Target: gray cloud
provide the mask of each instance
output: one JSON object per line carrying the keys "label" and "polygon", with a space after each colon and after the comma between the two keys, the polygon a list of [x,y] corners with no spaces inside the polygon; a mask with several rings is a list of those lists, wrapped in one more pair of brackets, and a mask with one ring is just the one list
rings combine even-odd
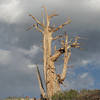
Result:
{"label": "gray cloud", "polygon": [[[100,16],[100,12],[99,14],[100,9],[99,5],[100,1],[98,0],[74,0],[76,1],[68,0],[46,0],[48,1],[42,0],[29,0],[31,1],[25,0],[0,0],[0,7],[1,11],[0,18],[0,89],[3,91],[0,91],[0,95],[1,97],[5,97],[10,95],[14,95],[19,96],[24,94],[26,95],[28,94],[32,96],[33,94],[37,96],[37,94],[39,90],[37,83],[36,74],[34,70],[34,74],[29,66],[30,67],[36,64],[37,63],[41,65],[42,63],[42,52],[39,47],[43,44],[41,43],[42,37],[41,33],[40,33],[35,30],[25,31],[33,22],[31,17],[28,16],[30,13],[42,20],[42,18],[40,18],[42,9],[41,7],[45,4],[48,9],[49,14],[50,13],[55,12],[54,9],[60,15],[52,20],[52,23],[58,25],[62,23],[66,20],[66,17],[70,16],[72,20],[71,24],[66,26],[63,30],[58,31],[58,34],[64,31],[67,31],[71,38],[71,36],[79,35],[83,37],[86,37],[88,39],[81,40],[79,41],[83,43],[82,48],[84,48],[84,50],[82,51],[73,49],[72,53],[71,62],[75,66],[85,65],[85,67],[88,63],[92,63],[95,62],[95,65],[100,64],[98,60],[96,59],[100,59],[100,53],[99,55],[100,47]],[[88,79],[88,82],[92,82],[93,84],[93,80],[92,76],[87,76],[82,82],[83,85]],[[73,80],[74,86],[78,81],[82,80],[79,76],[75,76],[78,77],[77,81]],[[69,86],[69,88],[73,88],[73,84]],[[88,87],[92,85],[86,83]],[[80,88],[85,86],[81,85]],[[59,60],[61,64],[61,59]]]}
{"label": "gray cloud", "polygon": [[[93,88],[94,84],[94,78],[93,80],[92,76],[90,76],[88,72],[84,72],[86,73],[82,73],[77,76],[76,77],[75,73],[72,74],[68,74],[72,76],[73,74],[73,78],[69,78],[65,81],[67,89],[80,89],[89,88],[87,89]],[[69,75],[69,77],[70,77],[70,76]]]}
{"label": "gray cloud", "polygon": [[[0,82],[0,87],[2,91],[0,91],[0,97],[15,96],[21,96],[25,95],[32,94],[33,91],[35,97],[38,92],[39,94],[39,89],[37,84],[36,69],[34,67],[35,66],[31,61],[31,59],[27,58],[26,55],[30,55],[28,56],[32,57],[32,54],[34,58],[35,56],[38,52],[39,51],[38,47],[35,46],[35,49],[34,47],[29,50],[20,49],[14,48],[10,50],[0,50],[0,55],[4,56],[0,58],[0,80],[3,80],[1,81]],[[29,68],[29,65],[33,66],[33,68],[34,69]],[[24,90],[24,94],[23,92]],[[34,91],[35,90],[37,91]]]}

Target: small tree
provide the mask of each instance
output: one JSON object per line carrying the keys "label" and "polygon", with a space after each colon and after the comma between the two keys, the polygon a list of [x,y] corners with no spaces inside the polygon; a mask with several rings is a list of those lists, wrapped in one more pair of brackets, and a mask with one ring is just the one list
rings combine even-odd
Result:
{"label": "small tree", "polygon": [[[50,26],[50,22],[51,18],[55,17],[53,16],[57,16],[59,15],[55,14],[48,15],[47,10],[44,6],[44,8],[46,16],[46,23],[45,25],[44,18],[43,16],[43,22],[41,22],[35,18],[35,17],[30,14],[29,16],[31,16],[36,23],[37,24],[32,24],[34,25],[30,28],[34,27],[40,32],[42,33],[43,39],[43,44],[44,58],[43,56],[44,62],[44,67],[43,69],[45,82],[46,88],[46,93],[45,93],[42,82],[40,74],[38,67],[37,65],[38,79],[40,87],[40,90],[43,97],[47,97],[46,96],[50,98],[52,96],[56,93],[61,90],[60,85],[61,84],[63,84],[64,79],[65,81],[66,75],[66,74],[68,66],[68,62],[71,55],[71,48],[78,48],[80,47],[78,41],[79,37],[77,35],[72,41],[72,38],[69,42],[68,37],[68,35],[67,34],[63,35],[58,35],[55,37],[52,36],[54,32],[56,32],[60,29],[61,29],[66,25],[71,23],[71,19],[69,17],[66,22],[58,26],[59,27]],[[64,62],[63,69],[61,74],[57,74],[56,72],[55,65],[54,65],[58,58],[62,55],[64,54]],[[55,45],[55,52],[53,55],[52,52],[51,45],[53,40],[56,40],[60,38],[62,38],[65,40],[61,41],[61,48],[58,49],[57,50]]]}

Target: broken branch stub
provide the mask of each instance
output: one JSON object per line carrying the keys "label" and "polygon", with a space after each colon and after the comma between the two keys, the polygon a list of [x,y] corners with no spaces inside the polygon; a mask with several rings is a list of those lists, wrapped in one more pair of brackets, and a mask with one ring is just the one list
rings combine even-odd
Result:
{"label": "broken branch stub", "polygon": [[60,25],[56,28],[52,30],[54,32],[59,31],[57,30],[61,29],[66,25],[71,23],[71,19],[69,17],[68,20],[64,23]]}
{"label": "broken branch stub", "polygon": [[57,14],[52,14],[48,16],[49,20],[54,17],[59,15]]}
{"label": "broken branch stub", "polygon": [[42,27],[44,27],[43,23],[42,23],[35,17],[30,14],[28,15],[31,16],[37,24],[38,24]]}
{"label": "broken branch stub", "polygon": [[37,75],[40,88],[41,94],[45,99],[46,96],[43,85],[42,80],[38,66],[39,65],[36,65],[37,71]]}

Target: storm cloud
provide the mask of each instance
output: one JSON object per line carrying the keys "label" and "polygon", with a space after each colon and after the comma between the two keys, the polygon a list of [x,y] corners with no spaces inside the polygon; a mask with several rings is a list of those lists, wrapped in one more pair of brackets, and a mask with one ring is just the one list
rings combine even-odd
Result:
{"label": "storm cloud", "polygon": [[[52,20],[52,23],[58,25],[64,23],[69,16],[71,17],[72,21],[70,25],[65,26],[63,30],[57,31],[59,32],[55,34],[60,34],[64,32],[62,31],[67,31],[70,37],[72,36],[73,37],[77,35],[82,36],[80,37],[87,38],[79,41],[82,43],[81,48],[83,48],[83,51],[74,49],[72,53],[70,64],[74,65],[76,67],[70,71],[72,72],[69,71],[68,76],[74,76],[70,80],[70,77],[65,83],[67,84],[66,89],[75,88],[96,88],[100,85],[96,86],[95,87],[96,78],[94,78],[94,73],[93,75],[91,71],[92,69],[96,69],[100,70],[100,61],[99,63],[100,55],[100,12],[100,5],[99,7],[100,1],[98,0],[46,0],[0,0],[0,10],[1,8],[0,15],[0,96],[1,98],[9,96],[27,96],[25,95],[34,96],[39,96],[39,88],[37,80],[36,73],[35,64],[39,64],[41,67],[43,63],[43,52],[41,48],[42,42],[41,44],[42,37],[41,33],[37,32],[35,29],[27,31],[26,30],[27,28],[31,26],[34,22],[31,17],[27,15],[31,14],[35,16],[40,20],[42,21],[41,12],[43,10],[42,6],[44,5],[48,8],[48,12],[50,15],[53,11],[60,15]],[[71,73],[75,74],[76,70],[80,70],[81,68],[85,70],[84,72],[79,72],[79,74],[73,75]],[[81,85],[77,85],[76,86],[77,82],[81,82]],[[76,80],[73,78],[74,77],[76,77]],[[60,61],[58,63],[63,61],[58,60]],[[42,70],[40,66],[41,72]],[[91,70],[88,69],[89,67]],[[90,67],[91,64],[91,69]]]}

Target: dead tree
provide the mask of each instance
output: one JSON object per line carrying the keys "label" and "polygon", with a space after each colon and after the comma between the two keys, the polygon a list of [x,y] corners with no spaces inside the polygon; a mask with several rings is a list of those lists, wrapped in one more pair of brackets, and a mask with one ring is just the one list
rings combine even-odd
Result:
{"label": "dead tree", "polygon": [[[71,54],[71,49],[74,48],[78,48],[80,47],[78,41],[79,37],[77,36],[72,40],[73,39],[69,40],[68,41],[68,36],[67,34],[63,36],[61,35],[59,35],[55,37],[51,36],[60,29],[61,29],[66,25],[70,24],[71,23],[71,19],[69,18],[68,17],[67,21],[57,27],[52,27],[50,26],[50,22],[51,18],[55,17],[53,16],[57,16],[59,15],[55,14],[48,15],[47,10],[44,6],[44,8],[46,16],[46,22],[44,22],[44,15],[43,18],[43,22],[41,22],[35,17],[30,14],[29,16],[33,17],[32,18],[36,23],[37,24],[32,24],[34,25],[30,28],[29,29],[33,28],[33,27],[38,30],[38,31],[42,33],[43,39],[43,51],[44,57],[43,55],[44,62],[43,69],[45,82],[46,88],[46,93],[45,90],[44,91],[43,86],[41,80],[40,72],[39,71],[37,66],[37,68],[39,84],[40,84],[40,89],[41,93],[44,98],[47,96],[48,97],[50,97],[54,95],[54,93],[56,93],[61,90],[60,85],[63,84],[64,81],[66,77],[66,74],[68,66],[68,62],[70,58]],[[58,58],[62,55],[64,54],[64,62],[63,69],[61,74],[57,74],[56,72],[55,65],[54,65]],[[61,46],[62,44],[61,48],[57,49],[56,50],[56,45],[55,48],[55,52],[56,53],[52,54],[51,45],[53,40],[56,40],[60,38],[65,38],[65,40],[63,41],[61,41]]]}

